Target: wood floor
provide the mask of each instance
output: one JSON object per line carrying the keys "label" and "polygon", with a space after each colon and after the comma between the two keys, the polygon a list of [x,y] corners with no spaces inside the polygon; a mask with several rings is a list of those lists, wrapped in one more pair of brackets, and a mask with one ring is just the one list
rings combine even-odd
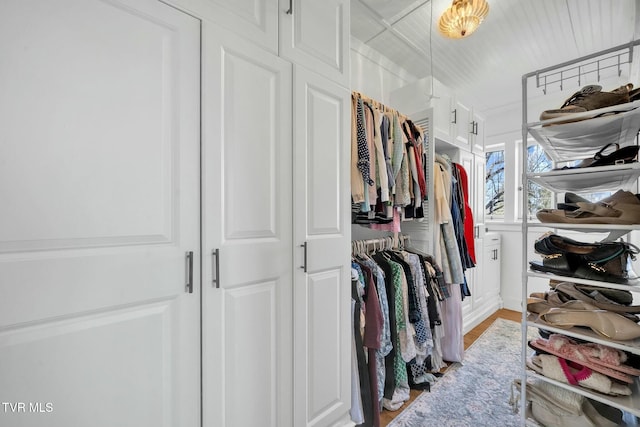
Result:
{"label": "wood floor", "polygon": [[[466,349],[491,325],[497,318],[501,318],[521,322],[521,313],[519,312],[505,309],[500,309],[476,327],[464,335],[464,348]],[[381,414],[381,425],[386,426],[408,406],[422,391],[417,390],[410,390],[410,400],[403,405],[399,410],[394,412],[383,410]]]}

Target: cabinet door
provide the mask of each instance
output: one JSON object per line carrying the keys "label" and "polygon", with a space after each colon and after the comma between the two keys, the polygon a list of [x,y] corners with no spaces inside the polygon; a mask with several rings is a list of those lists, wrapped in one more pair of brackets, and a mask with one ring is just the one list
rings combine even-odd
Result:
{"label": "cabinet door", "polygon": [[199,271],[200,23],[192,17],[158,1],[17,0],[3,2],[0,17],[0,48],[6,60],[0,61],[0,113],[3,119],[0,128],[0,192],[4,201],[0,214],[0,374],[4,407],[0,415],[0,425],[16,427],[84,426],[107,427],[200,426],[200,274],[193,274],[192,293],[186,288],[188,262],[184,253],[193,251],[192,270]]}
{"label": "cabinet door", "polygon": [[277,54],[278,50],[278,0],[163,0],[177,6],[210,23],[214,23],[234,32],[239,36],[244,37],[270,51]]}
{"label": "cabinet door", "polygon": [[350,271],[350,177],[349,172],[350,150],[350,91],[302,67],[294,66],[294,241],[296,245],[294,283],[294,423],[295,427],[312,426],[346,425],[349,419],[351,362]]}
{"label": "cabinet door", "polygon": [[486,175],[485,168],[486,160],[484,155],[474,155],[474,167],[473,171],[474,177],[472,181],[474,185],[470,187],[470,191],[474,193],[473,204],[471,205],[474,216],[474,220],[475,224],[484,224],[485,220],[485,197]]}
{"label": "cabinet door", "polygon": [[283,427],[291,426],[292,306],[292,231],[291,64],[231,33],[205,22],[203,28],[204,41],[202,166],[203,170],[202,211],[203,243],[203,412],[204,426],[250,426]]}
{"label": "cabinet door", "polygon": [[280,0],[280,55],[296,64],[303,65],[309,69],[313,70],[345,87],[349,87],[350,77],[349,43],[350,31],[350,5],[349,0]]}
{"label": "cabinet door", "polygon": [[486,294],[492,298],[497,298],[500,293],[501,268],[500,237],[490,237],[487,234],[487,244],[484,250],[484,281],[486,284]]}
{"label": "cabinet door", "polygon": [[454,139],[454,143],[457,145],[470,151],[471,148],[469,138],[471,127],[471,112],[470,108],[458,101],[456,101],[454,111],[454,132],[455,130]]}
{"label": "cabinet door", "polygon": [[434,110],[434,137],[443,141],[451,143],[453,142],[454,124],[454,114],[452,106],[452,100],[450,96],[443,91],[439,92],[436,92],[435,98],[433,98],[432,103]]}
{"label": "cabinet door", "polygon": [[471,143],[472,151],[477,154],[484,154],[484,127],[485,123],[484,119],[480,116],[474,112],[473,116],[472,123]]}

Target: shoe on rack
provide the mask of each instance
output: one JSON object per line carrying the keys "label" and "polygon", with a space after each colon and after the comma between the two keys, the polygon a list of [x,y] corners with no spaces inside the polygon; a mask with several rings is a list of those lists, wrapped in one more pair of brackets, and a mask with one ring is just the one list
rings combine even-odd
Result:
{"label": "shoe on rack", "polygon": [[593,371],[589,368],[580,365],[573,362],[568,362],[564,359],[551,354],[542,354],[529,357],[526,361],[526,366],[539,374],[557,381],[594,390],[604,394],[616,396],[620,395],[625,396],[631,395],[631,389],[628,385],[619,383],[602,374]]}
{"label": "shoe on rack", "polygon": [[625,199],[620,201],[588,203],[584,202],[577,202],[578,209],[571,211],[560,209],[544,209],[540,210],[536,213],[536,217],[543,223],[562,223],[585,224],[616,224],[623,225],[640,224],[640,200],[634,197],[634,199]]}
{"label": "shoe on rack", "polygon": [[[565,166],[557,170],[578,169],[589,167],[607,166],[625,164],[631,163],[635,162],[640,147],[636,145],[628,145],[621,148],[618,143],[609,143],[603,147],[591,158],[585,159],[581,161],[573,166]],[[604,152],[610,152],[607,154]]]}
{"label": "shoe on rack", "polygon": [[[577,202],[592,203],[588,200],[572,192],[566,192],[564,195],[564,203],[558,203],[557,208],[562,210],[573,211],[578,209]],[[626,203],[635,203],[634,197],[640,201],[640,194],[634,194],[628,191],[618,190],[617,192],[596,202],[597,203],[610,203],[614,201],[622,201]]]}
{"label": "shoe on rack", "polygon": [[[555,291],[569,298],[582,301],[601,309],[621,314],[626,313],[640,313],[640,305],[626,305],[618,303],[602,295],[600,291],[606,291],[606,288],[600,288],[592,287],[590,291],[584,290],[583,287],[571,282],[561,282],[555,286]],[[622,291],[626,293],[630,291]]]}
{"label": "shoe on rack", "polygon": [[[598,348],[593,347],[598,344],[581,344],[561,334],[551,334],[548,339],[538,338],[529,341],[528,346],[540,354],[551,354],[587,367],[595,371],[612,378],[628,384],[633,384],[635,379],[640,373],[637,369],[623,363],[611,364],[606,361],[593,356],[597,354]],[[620,350],[611,349],[610,347],[601,345],[602,350],[613,355],[614,350],[622,354]]]}
{"label": "shoe on rack", "polygon": [[[630,97],[629,93],[633,88],[633,84],[629,83],[618,88],[610,92],[603,92],[601,85],[588,85],[572,95],[559,109],[555,109],[543,111],[540,116],[541,121],[559,117],[566,117],[570,119],[566,122],[577,120],[569,117],[573,114],[584,112],[630,102]],[[588,118],[576,119],[581,120]]]}
{"label": "shoe on rack", "polygon": [[[534,246],[534,251],[543,257],[543,265],[557,273],[565,272],[575,277],[574,273],[581,267],[589,267],[597,273],[602,273],[602,278],[612,276],[622,279],[629,278],[628,262],[629,258],[634,259],[639,250],[632,244],[625,242],[603,242],[585,243],[549,232],[536,239]],[[634,272],[631,276],[635,276]]]}
{"label": "shoe on rack", "polygon": [[609,339],[626,341],[635,339],[640,337],[640,325],[630,320],[619,314],[603,310],[591,310],[573,309],[554,307],[539,315],[539,318],[542,322],[558,328],[587,327],[602,336]]}

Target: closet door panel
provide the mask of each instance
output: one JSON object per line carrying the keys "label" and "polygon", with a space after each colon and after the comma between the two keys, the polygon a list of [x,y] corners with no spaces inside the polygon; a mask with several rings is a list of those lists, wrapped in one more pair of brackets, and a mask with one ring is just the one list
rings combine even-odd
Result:
{"label": "closet door panel", "polygon": [[336,337],[341,335],[340,329],[342,326],[340,309],[341,305],[340,301],[341,275],[339,270],[330,270],[309,275],[307,302],[308,310],[306,322],[307,326],[306,333],[308,340],[308,351],[310,356],[307,363],[305,375],[314,386],[313,393],[309,393],[305,403],[308,408],[307,416],[309,421],[319,418],[324,412],[342,406],[340,385],[341,381],[342,367],[340,363],[335,363],[341,359],[340,347],[335,344]]}
{"label": "closet door panel", "polygon": [[203,223],[204,236],[203,361],[204,426],[236,425],[291,426],[292,304],[292,225],[291,64],[223,29],[206,23],[204,27],[203,114]]}
{"label": "closet door panel", "polygon": [[316,71],[348,88],[350,76],[349,45],[350,4],[348,0],[280,0],[280,54],[295,63]]}
{"label": "closet door panel", "polygon": [[194,274],[192,293],[186,292],[187,252],[193,252],[193,269],[199,269],[199,211],[200,21],[158,1],[19,0],[2,2],[0,17],[0,47],[4,60],[0,62],[0,116],[0,191],[4,202],[0,214],[0,376],[3,402],[25,405],[25,411],[0,410],[0,425],[7,426],[196,426],[200,425],[200,277]]}
{"label": "closet door panel", "polygon": [[333,425],[348,417],[350,381],[350,213],[349,165],[350,157],[350,93],[345,89],[302,67],[296,66],[294,72],[294,242],[298,246],[294,265],[304,267],[296,269],[294,291],[294,337],[296,358],[294,368],[294,426]]}
{"label": "closet door panel", "polygon": [[279,369],[277,365],[278,359],[278,349],[276,345],[278,341],[277,308],[276,297],[279,283],[272,281],[235,288],[225,293],[225,313],[224,320],[225,328],[224,345],[225,375],[223,395],[226,402],[225,408],[226,418],[224,426],[278,426],[276,404]]}
{"label": "closet door panel", "polygon": [[256,44],[274,53],[278,52],[278,6],[277,1],[271,0],[164,0],[209,22],[235,32],[239,36],[244,37]]}

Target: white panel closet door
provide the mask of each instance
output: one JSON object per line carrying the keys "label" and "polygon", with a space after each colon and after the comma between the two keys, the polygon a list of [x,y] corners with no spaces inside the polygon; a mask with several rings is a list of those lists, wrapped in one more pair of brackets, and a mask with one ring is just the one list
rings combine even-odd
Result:
{"label": "white panel closet door", "polygon": [[350,4],[348,0],[280,0],[280,15],[279,20],[280,40],[280,55],[296,64],[303,65],[349,88],[350,76],[349,36],[350,18]]}
{"label": "white panel closet door", "polygon": [[350,191],[349,172],[350,150],[350,91],[300,66],[294,66],[294,240],[296,247],[296,267],[294,279],[294,423],[295,427],[345,425],[349,422],[351,361],[350,272]]}
{"label": "white panel closet door", "polygon": [[253,42],[277,54],[278,48],[278,5],[277,0],[165,0],[209,22],[214,23],[227,29],[236,32],[236,35],[247,38]]}
{"label": "white panel closet door", "polygon": [[199,276],[194,274],[193,293],[186,293],[186,251],[194,251],[193,271],[199,271],[199,21],[158,1],[34,0],[6,0],[0,4],[0,118],[0,192],[3,201],[0,211],[0,376],[3,402],[12,403],[0,409],[0,425],[13,427],[124,426],[198,426],[200,422],[200,381]]}
{"label": "white panel closet door", "polygon": [[204,425],[210,427],[292,427],[292,295],[292,201],[291,64],[229,32],[205,23],[203,30],[204,55],[203,84],[203,244],[204,260],[203,337]]}

